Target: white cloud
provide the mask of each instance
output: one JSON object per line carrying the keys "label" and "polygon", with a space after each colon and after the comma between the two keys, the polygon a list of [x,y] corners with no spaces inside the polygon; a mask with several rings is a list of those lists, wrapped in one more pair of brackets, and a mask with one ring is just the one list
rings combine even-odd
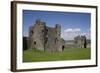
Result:
{"label": "white cloud", "polygon": [[69,28],[63,31],[66,32],[80,32],[82,30],[80,28],[76,28],[72,29],[73,28]]}
{"label": "white cloud", "polygon": [[76,28],[75,30],[74,28],[74,32],[80,32],[82,30],[80,28]]}
{"label": "white cloud", "polygon": [[70,32],[74,31],[70,28],[65,30],[63,31],[65,32]]}
{"label": "white cloud", "polygon": [[61,37],[66,40],[73,40],[74,38],[75,37],[79,35],[85,35],[87,38],[88,40],[90,37],[90,31],[88,32],[81,32],[83,31],[79,28],[73,28],[75,29],[69,28],[67,28],[69,29],[65,29],[61,34]]}

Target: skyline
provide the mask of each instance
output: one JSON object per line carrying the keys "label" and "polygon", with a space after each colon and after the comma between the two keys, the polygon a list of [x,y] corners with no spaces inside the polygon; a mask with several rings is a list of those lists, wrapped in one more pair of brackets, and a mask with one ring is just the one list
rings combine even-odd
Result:
{"label": "skyline", "polygon": [[65,40],[73,40],[74,37],[78,35],[85,35],[89,40],[90,38],[91,29],[90,31],[91,27],[91,15],[90,13],[86,13],[72,12],[64,12],[48,11],[41,11],[27,10],[23,10],[23,36],[28,36],[28,31],[30,26],[34,26],[35,22],[37,19],[41,19],[42,21],[46,22],[46,25],[50,27],[55,27],[56,24],[60,24],[61,26],[61,37]]}

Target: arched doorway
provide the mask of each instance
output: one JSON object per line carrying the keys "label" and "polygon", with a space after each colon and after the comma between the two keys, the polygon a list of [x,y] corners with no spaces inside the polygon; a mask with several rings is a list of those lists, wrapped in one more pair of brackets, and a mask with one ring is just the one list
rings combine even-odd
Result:
{"label": "arched doorway", "polygon": [[65,46],[63,44],[62,47],[62,51],[64,51]]}

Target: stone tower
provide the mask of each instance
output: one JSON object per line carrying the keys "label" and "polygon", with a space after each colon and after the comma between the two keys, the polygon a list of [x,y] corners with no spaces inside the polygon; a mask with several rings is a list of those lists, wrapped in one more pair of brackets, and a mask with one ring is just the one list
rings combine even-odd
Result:
{"label": "stone tower", "polygon": [[29,29],[29,47],[30,49],[35,48],[39,50],[44,50],[44,33],[45,27],[45,23],[43,22],[39,19],[35,21],[37,22],[33,25],[35,26],[31,26]]}
{"label": "stone tower", "polygon": [[63,45],[62,43],[61,34],[61,25],[57,24],[55,26],[56,32],[56,36],[55,40],[56,48],[60,51],[62,51],[62,49],[61,49]]}
{"label": "stone tower", "polygon": [[28,47],[31,49],[36,49],[46,51],[62,51],[62,47],[64,46],[64,42],[62,41],[61,34],[61,26],[58,24],[55,25],[55,27],[50,27],[46,26],[46,23],[41,21],[39,18],[38,21],[37,19],[35,23],[33,27],[32,25],[29,29],[29,43]]}
{"label": "stone tower", "polygon": [[74,38],[75,43],[77,48],[86,48],[87,45],[86,38],[85,36],[78,36]]}

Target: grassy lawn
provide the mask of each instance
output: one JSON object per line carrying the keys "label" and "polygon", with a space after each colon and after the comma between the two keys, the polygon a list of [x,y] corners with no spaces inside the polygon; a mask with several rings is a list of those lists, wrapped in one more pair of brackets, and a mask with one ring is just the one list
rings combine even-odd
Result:
{"label": "grassy lawn", "polygon": [[91,55],[90,48],[74,48],[72,49],[66,49],[62,52],[52,52],[54,53],[40,51],[36,50],[32,49],[34,50],[28,49],[30,50],[24,50],[23,53],[23,62],[33,62],[46,61],[52,61],[65,60],[76,60],[89,59],[91,58]]}

